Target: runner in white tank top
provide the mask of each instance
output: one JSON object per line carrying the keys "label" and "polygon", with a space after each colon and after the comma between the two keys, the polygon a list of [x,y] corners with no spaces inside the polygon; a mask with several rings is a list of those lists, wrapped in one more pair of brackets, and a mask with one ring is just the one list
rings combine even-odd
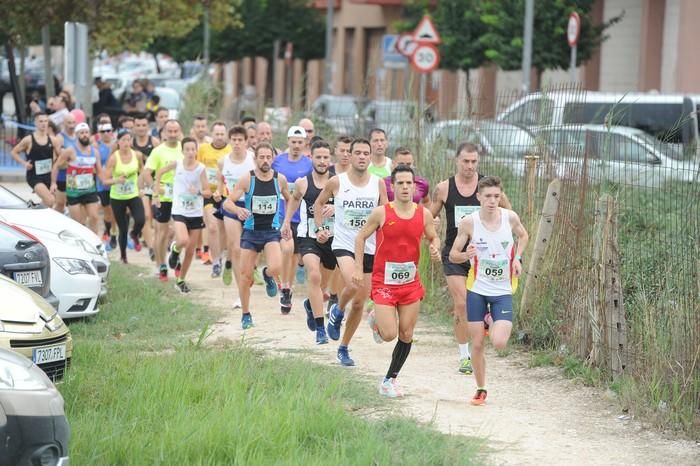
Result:
{"label": "runner in white tank top", "polygon": [[[480,209],[462,219],[459,225],[457,235],[449,255],[449,260],[456,264],[472,261],[467,280],[467,310],[468,330],[472,345],[472,363],[478,390],[470,402],[475,405],[483,405],[486,401],[484,343],[484,322],[493,321],[488,334],[495,348],[500,351],[506,347],[512,329],[513,307],[512,298],[517,278],[522,273],[521,256],[528,242],[528,235],[517,214],[510,210],[498,207],[503,191],[501,181],[498,177],[487,176],[478,181],[477,196],[480,203]],[[513,235],[518,239],[514,246]],[[470,245],[462,252],[468,241]]]}
{"label": "runner in white tank top", "polygon": [[318,197],[314,205],[314,219],[316,227],[317,241],[323,243],[329,240],[327,231],[321,228],[323,221],[321,213],[324,205],[333,197],[335,209],[334,233],[332,243],[332,249],[336,257],[344,284],[338,303],[333,305],[330,310],[327,328],[328,337],[337,341],[340,337],[340,329],[346,305],[352,301],[352,306],[337,354],[338,359],[343,366],[351,366],[355,363],[349,356],[348,345],[361,320],[365,304],[369,296],[371,285],[371,277],[375,248],[375,240],[374,235],[367,241],[364,252],[364,283],[359,287],[353,284],[355,242],[359,232],[374,208],[387,202],[385,181],[368,173],[371,151],[369,140],[357,139],[351,143],[350,169],[330,179]]}

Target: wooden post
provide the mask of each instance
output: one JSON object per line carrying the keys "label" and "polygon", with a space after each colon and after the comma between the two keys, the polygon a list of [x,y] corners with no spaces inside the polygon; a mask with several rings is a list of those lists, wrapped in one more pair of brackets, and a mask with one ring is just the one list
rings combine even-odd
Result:
{"label": "wooden post", "polygon": [[620,257],[617,239],[617,207],[613,197],[608,198],[608,218],[607,223],[609,230],[605,252],[605,266],[607,270],[606,277],[605,314],[607,337],[609,364],[614,380],[623,374],[627,366],[626,349],[626,331],[627,327],[624,310],[620,271]]}
{"label": "wooden post", "polygon": [[527,187],[527,209],[528,227],[534,226],[534,212],[537,171],[539,156],[533,155],[525,155],[526,165]]}
{"label": "wooden post", "polygon": [[532,254],[527,271],[527,279],[524,288],[521,300],[520,312],[530,319],[532,312],[532,298],[539,278],[538,274],[542,261],[546,254],[548,243],[551,237],[553,230],[555,217],[558,209],[561,184],[560,179],[554,179],[549,185],[540,217],[539,225]]}
{"label": "wooden post", "polygon": [[604,320],[603,309],[605,309],[607,268],[605,261],[606,250],[608,241],[607,237],[610,233],[609,224],[609,213],[608,208],[612,197],[608,194],[603,194],[596,202],[593,233],[593,257],[595,282],[592,288],[593,297],[586,309],[591,332],[591,347],[586,349],[590,351],[589,360],[599,367],[604,359],[603,334]]}

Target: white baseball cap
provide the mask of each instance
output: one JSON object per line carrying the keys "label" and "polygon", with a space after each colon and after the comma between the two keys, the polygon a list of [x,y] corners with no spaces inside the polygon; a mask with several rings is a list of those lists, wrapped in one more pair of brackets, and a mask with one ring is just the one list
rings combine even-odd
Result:
{"label": "white baseball cap", "polygon": [[293,126],[289,128],[287,135],[288,138],[293,137],[297,137],[306,138],[307,134],[306,135],[306,131],[303,127],[299,126]]}
{"label": "white baseball cap", "polygon": [[90,131],[90,128],[88,124],[84,122],[81,123],[80,123],[75,127],[75,131],[76,133],[82,131],[82,130],[86,130]]}

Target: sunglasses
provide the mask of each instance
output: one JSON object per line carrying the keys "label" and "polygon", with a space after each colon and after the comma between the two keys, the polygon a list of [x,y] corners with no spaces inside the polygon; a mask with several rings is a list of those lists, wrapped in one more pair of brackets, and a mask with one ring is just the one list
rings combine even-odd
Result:
{"label": "sunglasses", "polygon": [[112,129],[108,129],[110,130],[101,130],[98,132],[103,133],[111,133],[112,131]]}

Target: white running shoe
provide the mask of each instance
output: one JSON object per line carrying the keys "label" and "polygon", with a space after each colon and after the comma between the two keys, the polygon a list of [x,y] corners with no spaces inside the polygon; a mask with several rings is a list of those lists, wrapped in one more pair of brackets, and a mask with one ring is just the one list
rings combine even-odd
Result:
{"label": "white running shoe", "polygon": [[236,309],[240,309],[242,308],[242,304],[241,303],[240,298],[237,298],[234,302],[233,307],[234,311]]}
{"label": "white running shoe", "polygon": [[392,398],[402,397],[403,395],[399,389],[395,379],[390,379],[386,380],[382,379],[379,388],[379,394],[387,397]]}
{"label": "white running shoe", "polygon": [[383,338],[381,336],[378,331],[378,326],[377,328],[376,320],[375,311],[373,310],[369,312],[368,319],[368,323],[371,329],[372,329],[374,341],[379,344],[384,342]]}

